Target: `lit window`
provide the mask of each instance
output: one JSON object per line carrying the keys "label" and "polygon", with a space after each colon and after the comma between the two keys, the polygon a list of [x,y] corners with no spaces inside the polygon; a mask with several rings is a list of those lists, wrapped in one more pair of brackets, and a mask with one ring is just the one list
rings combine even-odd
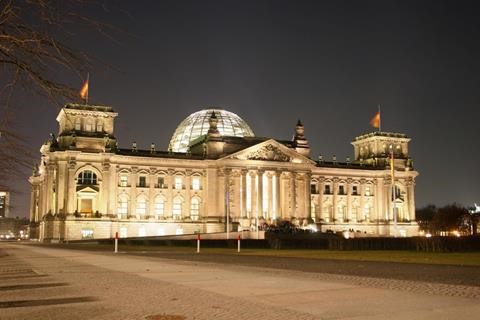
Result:
{"label": "lit window", "polygon": [[173,207],[172,214],[173,212],[173,217],[177,219],[181,217],[182,213],[182,199],[178,197],[176,197],[173,202]]}
{"label": "lit window", "polygon": [[100,121],[97,122],[96,131],[99,132],[103,132],[103,123]]}
{"label": "lit window", "polygon": [[92,239],[93,237],[93,230],[91,229],[82,229],[81,231],[82,239]]}
{"label": "lit window", "polygon": [[77,183],[80,185],[96,185],[97,183],[97,177],[95,173],[90,170],[83,170],[78,176]]}
{"label": "lit window", "polygon": [[146,177],[144,176],[139,176],[138,188],[139,187],[146,187]]}
{"label": "lit window", "polygon": [[155,214],[158,215],[162,215],[164,214],[165,206],[165,201],[163,197],[159,196],[155,198]]}
{"label": "lit window", "polygon": [[175,189],[179,190],[182,189],[182,177],[175,177]]}
{"label": "lit window", "polygon": [[75,122],[75,129],[76,131],[80,131],[81,129],[81,122],[80,118],[77,118]]}
{"label": "lit window", "polygon": [[128,176],[125,175],[121,175],[120,178],[119,185],[122,187],[127,187],[128,183]]}
{"label": "lit window", "polygon": [[146,210],[147,204],[145,197],[141,196],[137,198],[136,209],[136,213],[143,216],[144,215],[146,214]]}
{"label": "lit window", "polygon": [[198,220],[199,216],[199,212],[200,208],[199,199],[195,197],[196,198],[192,198],[191,203],[191,219],[194,220]]}
{"label": "lit window", "polygon": [[161,177],[158,177],[158,187],[161,188],[165,188],[165,178],[163,176],[159,176]]}
{"label": "lit window", "polygon": [[358,195],[358,187],[357,186],[353,186],[352,189],[352,195]]}
{"label": "lit window", "polygon": [[119,233],[120,238],[126,238],[128,233],[127,232],[127,228],[125,227],[121,227],[120,230],[120,235]]}
{"label": "lit window", "polygon": [[94,127],[92,123],[92,120],[88,119],[85,124],[85,131],[90,132],[92,132],[94,129]]}
{"label": "lit window", "polygon": [[192,189],[195,190],[200,190],[200,178],[198,177],[193,177],[192,180]]}
{"label": "lit window", "polygon": [[370,196],[371,194],[371,188],[368,186],[366,186],[365,189],[365,194],[366,196]]}
{"label": "lit window", "polygon": [[118,206],[118,214],[126,215],[128,212],[128,198],[126,195],[122,195],[119,197]]}

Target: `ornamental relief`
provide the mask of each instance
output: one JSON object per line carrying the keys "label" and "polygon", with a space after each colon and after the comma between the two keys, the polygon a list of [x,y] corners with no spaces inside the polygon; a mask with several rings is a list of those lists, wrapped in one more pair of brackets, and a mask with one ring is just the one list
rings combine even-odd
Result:
{"label": "ornamental relief", "polygon": [[246,155],[242,155],[236,159],[257,160],[275,161],[284,162],[291,162],[291,157],[282,152],[278,147],[272,145],[268,145]]}

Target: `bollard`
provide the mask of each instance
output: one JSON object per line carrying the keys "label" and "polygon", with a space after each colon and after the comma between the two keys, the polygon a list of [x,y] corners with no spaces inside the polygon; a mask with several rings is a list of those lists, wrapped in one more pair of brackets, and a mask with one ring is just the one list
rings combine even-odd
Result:
{"label": "bollard", "polygon": [[114,253],[118,253],[118,232],[116,232],[115,235],[115,246]]}
{"label": "bollard", "polygon": [[198,234],[197,237],[197,253],[201,252],[200,251],[200,234]]}
{"label": "bollard", "polygon": [[241,246],[241,237],[239,233],[237,240],[238,242],[238,248],[237,252],[240,252]]}

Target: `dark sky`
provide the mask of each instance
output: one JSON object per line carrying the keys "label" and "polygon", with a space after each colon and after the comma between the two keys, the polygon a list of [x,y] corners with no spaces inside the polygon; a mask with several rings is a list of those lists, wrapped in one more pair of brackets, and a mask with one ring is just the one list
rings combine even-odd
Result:
{"label": "dark sky", "polygon": [[[383,130],[404,133],[411,137],[410,154],[420,175],[417,179],[416,199],[417,207],[432,203],[439,205],[455,202],[465,205],[480,202],[479,181],[480,150],[478,128],[480,111],[480,11],[475,2],[457,1],[212,1],[135,1],[115,3],[106,2],[107,12],[90,12],[125,32],[115,32],[115,41],[92,32],[79,31],[73,44],[87,51],[100,61],[90,75],[90,97],[92,102],[111,105],[119,114],[116,125],[116,133],[122,147],[128,147],[134,139],[140,147],[147,148],[152,141],[165,150],[177,125],[189,114],[207,106],[222,107],[236,113],[249,123],[256,135],[286,139],[291,137],[298,117],[304,123],[314,159],[321,153],[329,160],[334,153],[339,160],[354,154],[350,143],[355,136],[371,131],[369,121],[381,103]],[[59,107],[44,103],[32,104],[17,119],[20,127],[36,149],[47,138],[50,131],[57,132],[58,128],[55,119]],[[24,194],[15,196],[14,215],[27,215],[29,189],[27,183],[18,183]]]}

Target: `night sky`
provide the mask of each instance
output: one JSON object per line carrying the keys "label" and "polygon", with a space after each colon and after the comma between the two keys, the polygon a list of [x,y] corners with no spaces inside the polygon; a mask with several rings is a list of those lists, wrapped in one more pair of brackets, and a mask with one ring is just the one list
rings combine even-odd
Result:
{"label": "night sky", "polygon": [[[416,198],[417,208],[430,203],[440,205],[455,202],[468,206],[480,201],[479,182],[480,147],[478,130],[480,110],[480,8],[473,2],[451,1],[186,1],[135,1],[115,3],[106,2],[107,11],[90,13],[121,30],[114,32],[114,40],[87,30],[78,30],[72,44],[90,53],[97,61],[90,72],[90,102],[111,105],[118,113],[116,132],[121,147],[129,147],[134,139],[141,148],[148,148],[152,141],[165,151],[177,125],[191,113],[208,106],[221,107],[238,114],[250,125],[256,135],[287,139],[292,137],[297,119],[302,119],[312,150],[311,156],[316,160],[320,153],[328,160],[335,154],[340,162],[353,154],[352,140],[358,135],[373,131],[369,122],[381,104],[383,131],[406,133],[411,139],[410,154],[420,175],[417,179]],[[28,103],[16,119],[19,128],[37,151],[50,132],[57,132],[56,115],[59,107],[39,99]],[[28,216],[29,188],[26,177],[13,184],[22,192],[14,197],[14,216]],[[70,83],[82,84],[79,78],[67,78]]]}

